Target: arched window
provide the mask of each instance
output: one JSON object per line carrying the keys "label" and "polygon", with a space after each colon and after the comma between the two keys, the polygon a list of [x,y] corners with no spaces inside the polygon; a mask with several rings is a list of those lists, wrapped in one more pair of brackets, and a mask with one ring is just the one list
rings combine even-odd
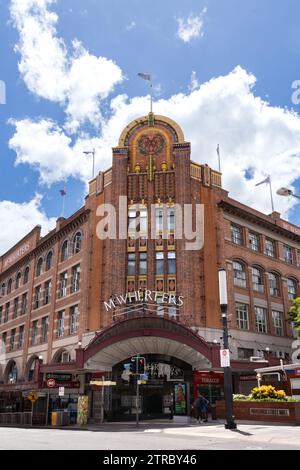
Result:
{"label": "arched window", "polygon": [[17,366],[15,361],[11,361],[11,362],[8,367],[7,376],[7,383],[9,384],[13,384],[17,383]]}
{"label": "arched window", "polygon": [[81,232],[77,232],[74,237],[74,244],[73,253],[76,254],[80,252],[81,250],[82,238],[82,234]]}
{"label": "arched window", "polygon": [[46,261],[46,271],[48,271],[52,268],[53,258],[53,252],[51,251],[47,254]]}
{"label": "arched window", "polygon": [[7,294],[11,293],[12,287],[12,279],[10,278],[7,285]]}
{"label": "arched window", "polygon": [[67,363],[71,362],[71,357],[69,352],[65,350],[63,350],[59,352],[55,355],[53,362],[56,363]]}
{"label": "arched window", "polygon": [[294,279],[290,279],[290,277],[287,281],[288,292],[288,296],[290,300],[294,300],[297,296],[297,288],[296,281]]}
{"label": "arched window", "polygon": [[277,274],[273,273],[269,273],[268,275],[269,279],[269,283],[270,295],[278,297],[280,295],[279,282],[279,277]]}
{"label": "arched window", "polygon": [[16,277],[15,288],[16,289],[18,289],[20,286],[21,277],[21,273],[19,272]]}
{"label": "arched window", "polygon": [[246,270],[244,264],[238,261],[234,261],[233,263],[234,277],[234,285],[238,287],[246,287]]}
{"label": "arched window", "polygon": [[40,258],[39,259],[37,263],[36,272],[36,276],[40,276],[42,272],[43,259],[42,257]]}
{"label": "arched window", "polygon": [[5,294],[5,283],[2,283],[1,290],[1,296],[4,296]]}
{"label": "arched window", "polygon": [[253,290],[259,292],[264,292],[264,280],[263,273],[262,269],[261,269],[257,267],[253,267],[252,270],[252,274]]}
{"label": "arched window", "polygon": [[61,261],[64,261],[68,259],[68,240],[65,240],[62,246],[61,251]]}
{"label": "arched window", "polygon": [[31,357],[27,363],[26,370],[26,377],[28,381],[33,381],[34,379],[34,372],[37,359],[38,361],[38,356],[35,355]]}
{"label": "arched window", "polygon": [[24,281],[23,279],[24,284],[28,284],[27,283],[29,279],[29,266],[27,266],[24,272]]}

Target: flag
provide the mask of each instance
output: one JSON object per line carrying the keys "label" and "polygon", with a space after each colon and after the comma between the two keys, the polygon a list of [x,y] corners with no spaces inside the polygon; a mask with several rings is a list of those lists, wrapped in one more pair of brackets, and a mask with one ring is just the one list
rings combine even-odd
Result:
{"label": "flag", "polygon": [[66,194],[67,194],[65,190],[59,190],[59,191],[61,195],[62,196],[66,196]]}
{"label": "flag", "polygon": [[220,155],[220,148],[219,143],[216,150],[218,155],[219,157]]}
{"label": "flag", "polygon": [[138,73],[138,76],[143,79],[146,80],[151,81],[151,76],[150,74],[142,73]]}
{"label": "flag", "polygon": [[256,183],[256,187],[262,185],[262,184],[266,184],[270,183],[270,177],[269,175],[266,179],[257,184]]}

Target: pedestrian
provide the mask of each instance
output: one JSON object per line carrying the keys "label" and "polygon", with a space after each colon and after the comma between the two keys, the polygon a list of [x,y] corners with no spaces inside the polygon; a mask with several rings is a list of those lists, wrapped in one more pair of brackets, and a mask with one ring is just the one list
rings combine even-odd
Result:
{"label": "pedestrian", "polygon": [[204,397],[200,393],[197,398],[195,400],[193,404],[193,408],[196,420],[199,425],[202,421],[207,422],[208,410],[209,401]]}

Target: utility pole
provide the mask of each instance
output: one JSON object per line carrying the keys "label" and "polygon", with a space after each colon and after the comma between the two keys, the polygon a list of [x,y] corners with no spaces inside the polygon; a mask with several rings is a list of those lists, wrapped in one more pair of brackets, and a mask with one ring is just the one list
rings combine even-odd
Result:
{"label": "utility pole", "polygon": [[[224,384],[225,406],[226,421],[225,428],[228,429],[236,429],[237,426],[234,420],[233,409],[232,381],[232,373],[230,365],[230,357],[227,364],[223,367],[224,371]],[[224,351],[229,351],[229,338],[227,318],[227,308],[228,304],[227,295],[227,287],[226,270],[222,268],[219,272],[219,292],[221,313],[222,317],[223,339],[223,345]]]}

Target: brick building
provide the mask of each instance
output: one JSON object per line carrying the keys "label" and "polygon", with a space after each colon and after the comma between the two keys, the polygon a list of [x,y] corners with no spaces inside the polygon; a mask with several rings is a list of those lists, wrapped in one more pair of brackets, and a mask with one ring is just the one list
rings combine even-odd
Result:
{"label": "brick building", "polygon": [[[162,416],[169,411],[170,401],[175,399],[175,409],[178,414],[187,414],[193,395],[200,389],[212,402],[223,395],[223,376],[219,358],[221,327],[218,293],[218,270],[223,267],[227,269],[232,366],[235,392],[246,391],[256,384],[254,356],[275,365],[281,358],[288,362],[291,354],[292,332],[286,316],[291,300],[299,294],[300,268],[300,228],[281,219],[278,213],[265,215],[230,198],[227,191],[222,188],[220,173],[190,160],[191,148],[178,124],[168,118],[151,114],[130,123],[121,134],[118,145],[113,150],[112,167],[91,180],[84,207],[67,219],[58,219],[56,228],[45,237],[40,237],[40,227],[36,228],[0,259],[0,330],[1,348],[0,391],[0,411],[23,409],[27,390],[39,390],[38,410],[73,404],[75,409],[78,394],[88,394],[90,418],[98,419],[101,406],[101,393],[98,387],[90,385],[90,379],[105,376],[114,379],[118,385],[105,391],[105,411],[112,418],[130,418],[134,411],[135,390],[128,372],[132,357],[140,354],[146,361],[147,383],[142,386],[140,409],[144,417]],[[65,386],[65,396],[57,401],[58,385]],[[180,235],[180,207],[182,211],[183,229]],[[187,225],[194,233],[194,241],[186,231]],[[48,391],[50,403],[45,399]]]}

